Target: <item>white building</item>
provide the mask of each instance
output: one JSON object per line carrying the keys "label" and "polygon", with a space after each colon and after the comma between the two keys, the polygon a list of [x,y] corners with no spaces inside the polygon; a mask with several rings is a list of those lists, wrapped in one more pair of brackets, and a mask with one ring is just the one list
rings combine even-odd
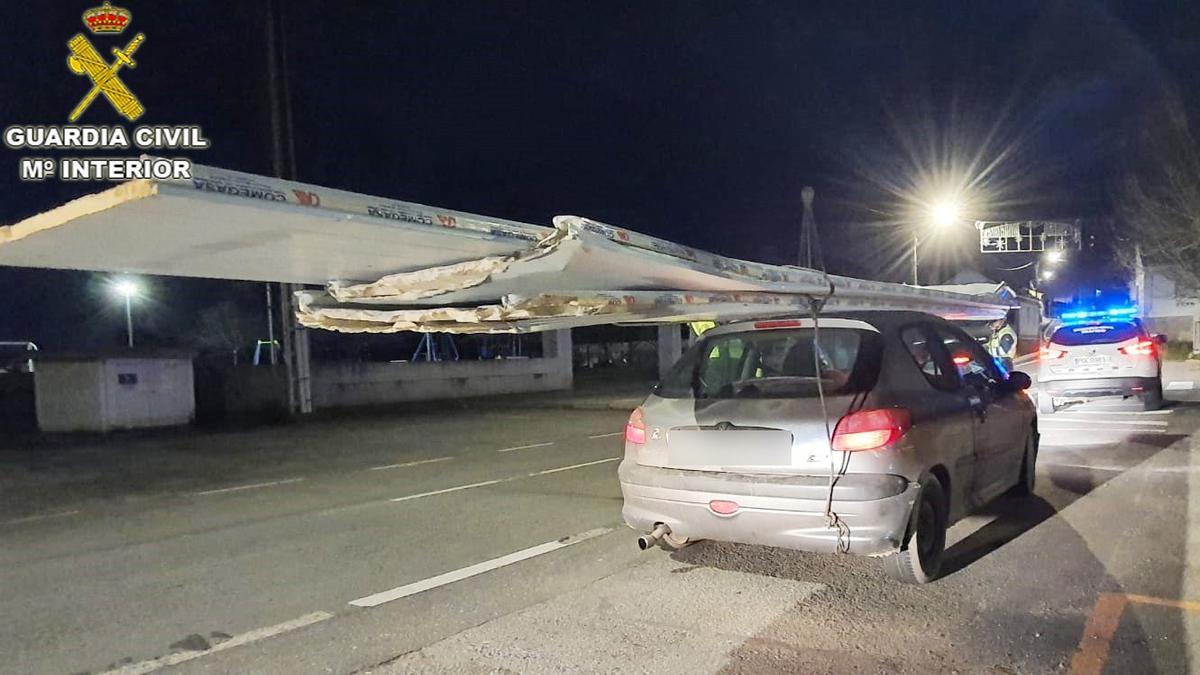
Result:
{"label": "white building", "polygon": [[1132,292],[1143,317],[1152,332],[1164,334],[1172,341],[1190,342],[1194,345],[1200,344],[1200,291],[1181,288],[1167,273],[1170,269],[1163,266],[1147,266],[1135,272]]}
{"label": "white building", "polygon": [[112,430],[189,424],[194,419],[195,403],[192,361],[190,355],[139,355],[135,353],[51,358],[39,361],[35,373],[35,393],[38,424],[41,431],[54,432],[88,431],[103,432]]}

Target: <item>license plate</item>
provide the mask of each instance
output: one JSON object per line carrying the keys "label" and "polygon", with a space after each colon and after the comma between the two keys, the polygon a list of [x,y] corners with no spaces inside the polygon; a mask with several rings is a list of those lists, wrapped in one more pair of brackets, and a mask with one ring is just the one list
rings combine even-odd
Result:
{"label": "license plate", "polygon": [[1074,360],[1074,364],[1078,366],[1082,366],[1097,365],[1109,363],[1111,357],[1104,355],[1102,356],[1098,356],[1076,357]]}
{"label": "license plate", "polygon": [[678,468],[693,466],[748,465],[790,465],[791,459],[792,433],[782,430],[672,430],[668,437],[668,465]]}

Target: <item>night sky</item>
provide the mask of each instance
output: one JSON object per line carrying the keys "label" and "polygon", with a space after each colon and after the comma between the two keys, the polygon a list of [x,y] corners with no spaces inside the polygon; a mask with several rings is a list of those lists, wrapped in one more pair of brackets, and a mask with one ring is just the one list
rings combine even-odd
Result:
{"label": "night sky", "polygon": [[[1088,218],[1098,247],[1079,256],[1060,290],[1110,274],[1105,248],[1121,225],[1112,221],[1114,186],[1136,152],[1140,129],[1176,102],[1194,121],[1200,95],[1200,3],[1140,1],[1117,3],[1071,1],[802,3],[794,2],[318,2],[287,2],[286,32],[300,181],[548,225],[555,213],[584,215],[731,256],[781,263],[795,262],[803,184],[817,187],[816,214],[830,272],[905,280],[903,248],[912,231],[907,200],[947,175],[982,174],[970,216],[986,218]],[[245,1],[128,1],[133,28],[102,47],[145,31],[138,69],[121,74],[148,109],[140,124],[201,124],[213,147],[191,155],[198,162],[258,173],[271,172],[263,5]],[[0,123],[61,124],[88,84],[66,70],[65,41],[83,28],[78,16],[95,2],[6,3],[8,63],[0,72]],[[0,339],[32,339],[52,349],[120,344],[122,319],[95,274],[4,269]],[[138,325],[154,342],[184,342],[200,309],[224,299],[256,312],[262,285],[213,281],[157,280]],[[10,223],[102,185],[24,184],[17,179],[18,151],[0,151],[0,223]],[[973,228],[941,236],[929,264],[930,274],[947,275],[965,264],[989,274],[1026,261],[1014,256],[979,258]],[[122,120],[101,101],[80,122],[112,125]]]}

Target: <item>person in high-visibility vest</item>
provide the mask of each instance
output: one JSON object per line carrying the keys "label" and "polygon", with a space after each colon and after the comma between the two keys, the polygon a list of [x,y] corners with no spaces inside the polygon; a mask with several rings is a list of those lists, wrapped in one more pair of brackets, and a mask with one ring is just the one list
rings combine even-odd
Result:
{"label": "person in high-visibility vest", "polygon": [[1011,372],[1018,344],[1018,337],[1016,332],[1008,322],[1003,322],[1000,327],[994,330],[989,345],[989,350],[1007,371]]}

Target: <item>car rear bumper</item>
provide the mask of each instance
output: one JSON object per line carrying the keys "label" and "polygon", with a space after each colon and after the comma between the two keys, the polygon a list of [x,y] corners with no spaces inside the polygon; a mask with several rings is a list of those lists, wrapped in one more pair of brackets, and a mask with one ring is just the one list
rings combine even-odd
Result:
{"label": "car rear bumper", "polygon": [[[775,476],[732,474],[647,467],[626,459],[620,464],[619,475],[624,501],[622,513],[626,523],[635,530],[647,532],[665,522],[677,536],[778,547],[811,552],[836,552],[838,541],[838,531],[828,526],[825,514],[828,476]],[[920,487],[902,476],[875,474],[848,474],[839,478],[834,489],[833,511],[848,528],[849,553],[879,556],[899,550]],[[713,500],[735,501],[740,507],[733,515],[717,515],[708,506]]]}
{"label": "car rear bumper", "polygon": [[1157,390],[1158,377],[1122,377],[1120,378],[1106,378],[1059,380],[1044,381],[1039,384],[1040,390],[1053,398],[1084,399],[1107,397],[1126,397],[1146,395]]}

